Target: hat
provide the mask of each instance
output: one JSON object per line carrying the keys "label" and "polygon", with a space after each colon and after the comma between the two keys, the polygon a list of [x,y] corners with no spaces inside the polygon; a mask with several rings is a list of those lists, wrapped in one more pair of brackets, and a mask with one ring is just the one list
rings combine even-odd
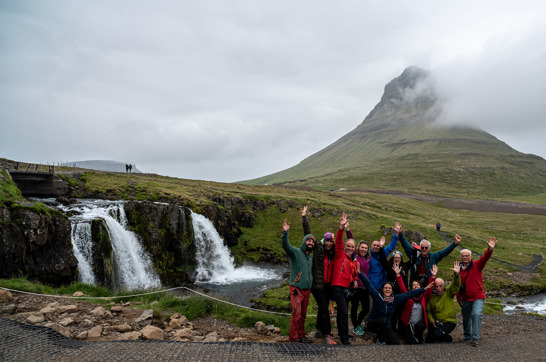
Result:
{"label": "hat", "polygon": [[333,233],[329,232],[327,232],[324,236],[324,240],[333,240]]}

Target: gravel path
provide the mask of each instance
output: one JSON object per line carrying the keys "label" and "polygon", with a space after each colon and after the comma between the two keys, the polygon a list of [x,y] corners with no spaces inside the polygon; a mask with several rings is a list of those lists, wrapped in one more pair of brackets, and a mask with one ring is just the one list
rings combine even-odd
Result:
{"label": "gravel path", "polygon": [[518,334],[505,338],[482,338],[479,348],[462,343],[419,345],[384,346],[372,345],[336,346],[277,343],[259,343],[237,342],[207,343],[133,341],[95,342],[82,342],[69,339],[46,327],[33,326],[6,319],[0,319],[0,361],[54,360],[63,361],[119,361],[138,360],[227,361],[306,361],[314,360],[327,361],[359,360],[363,359],[401,361],[443,360],[458,361],[478,360],[483,361],[546,361],[546,335],[543,331]]}

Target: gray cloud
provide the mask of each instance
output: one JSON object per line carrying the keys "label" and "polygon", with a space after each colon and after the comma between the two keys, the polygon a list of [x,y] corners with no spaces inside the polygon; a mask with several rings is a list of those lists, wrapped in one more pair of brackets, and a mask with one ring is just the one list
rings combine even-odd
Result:
{"label": "gray cloud", "polygon": [[449,103],[449,118],[477,125],[521,151],[546,156],[539,140],[546,132],[541,97],[545,89],[545,6],[542,1],[504,2],[460,2],[448,4],[431,1],[420,4],[367,4],[355,1],[332,3],[273,1],[150,2],[140,1],[59,1],[52,3],[7,0],[0,3],[0,122],[2,137],[0,156],[24,161],[49,162],[91,159],[109,159],[135,163],[141,170],[185,178],[232,181],[257,177],[289,167],[333,142],[357,126],[380,99],[385,84],[412,64],[430,70]]}

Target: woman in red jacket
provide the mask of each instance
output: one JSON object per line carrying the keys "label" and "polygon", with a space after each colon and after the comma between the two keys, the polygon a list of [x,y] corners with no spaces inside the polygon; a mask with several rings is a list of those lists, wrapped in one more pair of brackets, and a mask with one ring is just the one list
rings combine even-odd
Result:
{"label": "woman in red jacket", "polygon": [[[406,303],[400,319],[403,324],[403,334],[407,344],[420,344],[423,340],[423,332],[428,326],[428,320],[426,310],[426,305],[432,294],[433,288],[429,288],[423,293],[418,296],[408,299]],[[398,284],[402,293],[406,293],[407,291],[404,283],[399,283],[402,279],[400,271],[401,271],[400,265],[394,265],[393,268],[396,274],[396,278],[398,279]],[[431,277],[428,284],[434,283],[438,269],[437,265],[433,265],[431,272]],[[424,287],[419,280],[414,280],[412,283],[412,290],[422,288]]]}
{"label": "woman in red jacket", "polygon": [[355,250],[355,241],[349,238],[344,244],[343,237],[343,232],[346,227],[348,222],[347,218],[347,214],[344,213],[340,219],[340,225],[336,234],[335,249],[335,255],[332,278],[332,294],[337,306],[337,325],[340,338],[342,344],[346,345],[350,344],[348,332],[348,301],[354,291],[358,286],[357,280],[358,274],[358,270],[356,265],[357,261],[353,261],[353,254]]}

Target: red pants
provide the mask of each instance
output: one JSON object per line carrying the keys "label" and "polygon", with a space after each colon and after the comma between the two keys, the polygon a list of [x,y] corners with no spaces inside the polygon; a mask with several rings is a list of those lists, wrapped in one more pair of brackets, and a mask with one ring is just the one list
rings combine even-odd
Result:
{"label": "red pants", "polygon": [[304,326],[306,317],[308,302],[309,304],[310,293],[310,289],[303,290],[293,286],[289,286],[290,292],[291,304],[292,310],[292,314],[290,322],[289,337],[289,341],[294,341],[300,338],[305,336],[305,330]]}

